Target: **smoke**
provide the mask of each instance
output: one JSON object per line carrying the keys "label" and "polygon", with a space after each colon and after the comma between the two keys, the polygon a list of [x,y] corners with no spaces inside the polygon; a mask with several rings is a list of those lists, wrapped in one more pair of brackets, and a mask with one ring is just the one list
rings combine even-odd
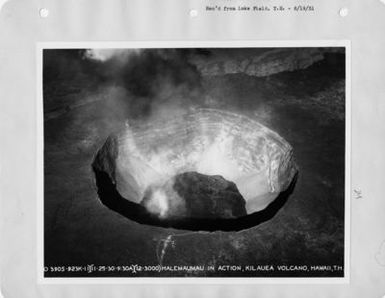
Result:
{"label": "smoke", "polygon": [[154,191],[153,191],[149,199],[146,203],[145,206],[148,211],[161,217],[164,218],[166,217],[169,209],[169,204],[170,204],[169,200],[169,196],[162,190],[164,189],[158,189]]}
{"label": "smoke", "polygon": [[115,59],[117,59],[124,63],[128,61],[131,57],[136,55],[140,53],[142,51],[139,49],[88,49],[84,51],[84,56],[82,56],[86,59],[94,60],[104,62],[108,60]]}
{"label": "smoke", "polygon": [[[95,123],[94,131],[106,131],[107,126],[112,133],[114,125],[118,130],[120,124],[133,121],[144,122],[158,121],[176,117],[201,104],[204,98],[200,72],[189,62],[190,56],[194,54],[191,50],[159,49],[143,49],[137,50],[127,49],[90,49],[83,52],[82,59],[99,79],[100,83],[95,95],[103,93],[106,98],[103,104],[103,109],[92,115],[99,119],[103,117],[107,121]],[[174,179],[165,181],[166,176],[158,180],[157,172],[165,173],[173,165],[162,162],[162,153],[152,155],[151,168],[145,167],[141,168],[131,156],[127,157],[119,156],[119,167],[125,168],[129,165],[135,164],[136,181],[140,185],[145,184],[142,203],[149,212],[163,218],[173,216],[183,216],[186,211],[185,201],[173,190]]]}
{"label": "smoke", "polygon": [[89,49],[84,52],[83,58],[96,65],[96,69],[103,81],[122,87],[127,91],[128,95],[126,100],[130,103],[127,112],[129,118],[142,119],[152,117],[167,117],[183,111],[202,102],[203,93],[201,83],[201,76],[199,72],[193,64],[189,63],[189,58],[191,54],[191,50],[159,49]]}
{"label": "smoke", "polygon": [[200,104],[203,98],[203,92],[200,73],[193,64],[189,62],[195,50],[171,49],[70,49],[61,50],[49,49],[44,51],[43,71],[44,93],[44,107],[45,121],[68,115],[65,126],[55,131],[46,130],[46,136],[55,142],[75,138],[72,142],[79,142],[76,146],[82,151],[89,150],[97,143],[122,127],[126,121],[138,121],[149,122],[155,119],[167,119],[179,115]]}
{"label": "smoke", "polygon": [[173,188],[175,182],[175,178],[172,178],[166,182],[162,184],[156,185],[150,185],[146,190],[141,204],[146,207],[149,212],[162,218],[179,217],[183,217],[186,213],[186,203],[178,194]]}

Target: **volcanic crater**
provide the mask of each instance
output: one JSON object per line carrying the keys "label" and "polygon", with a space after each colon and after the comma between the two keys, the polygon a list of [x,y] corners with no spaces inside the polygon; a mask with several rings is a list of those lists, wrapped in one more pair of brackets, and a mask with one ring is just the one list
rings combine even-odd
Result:
{"label": "volcanic crater", "polygon": [[248,117],[231,112],[213,109],[193,109],[178,116],[167,119],[155,119],[147,122],[126,124],[122,130],[109,136],[97,153],[92,164],[100,201],[109,208],[132,220],[140,223],[180,229],[209,231],[222,230],[226,231],[247,229],[272,218],[284,204],[294,189],[298,170],[293,157],[293,150],[289,143],[273,131]]}

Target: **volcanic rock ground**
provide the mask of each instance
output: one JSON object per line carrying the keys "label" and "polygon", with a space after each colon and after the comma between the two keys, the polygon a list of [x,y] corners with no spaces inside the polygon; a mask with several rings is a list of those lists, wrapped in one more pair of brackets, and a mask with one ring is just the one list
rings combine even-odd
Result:
{"label": "volcanic rock ground", "polygon": [[[47,115],[44,128],[45,137],[44,232],[45,266],[64,265],[129,265],[133,264],[152,265],[271,265],[343,265],[344,231],[344,57],[339,54],[331,54],[325,59],[317,62],[306,68],[262,77],[250,76],[242,73],[206,75],[201,79],[206,96],[205,100],[210,107],[233,110],[251,117],[277,132],[293,146],[295,158],[299,168],[299,176],[293,193],[283,207],[271,220],[260,225],[240,232],[191,232],[138,224],[106,208],[97,197],[91,165],[95,154],[118,123],[124,123],[126,116],[120,109],[113,109],[114,101],[126,95],[118,88],[113,88],[113,96],[89,74],[77,69],[74,75],[51,78],[44,87],[45,109],[53,112]],[[222,272],[200,272],[197,276],[291,276],[292,272]],[[342,271],[330,272],[318,271],[297,273],[297,276],[342,276]],[[132,276],[129,272],[95,273],[87,276]],[[168,272],[141,272],[140,276],[170,276]],[[193,272],[173,272],[171,276],[194,276]],[[45,276],[64,276],[59,273],[50,273]],[[66,102],[70,108],[60,109]],[[67,274],[79,277],[80,273]]]}

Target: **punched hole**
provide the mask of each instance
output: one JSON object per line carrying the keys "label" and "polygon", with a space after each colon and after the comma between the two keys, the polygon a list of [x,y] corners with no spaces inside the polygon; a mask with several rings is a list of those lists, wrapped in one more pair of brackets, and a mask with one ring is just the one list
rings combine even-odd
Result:
{"label": "punched hole", "polygon": [[340,9],[339,13],[341,17],[345,17],[347,16],[349,12],[348,8],[344,7]]}
{"label": "punched hole", "polygon": [[39,14],[41,18],[47,18],[49,14],[49,10],[46,8],[42,8],[39,10]]}
{"label": "punched hole", "polygon": [[191,18],[193,18],[197,17],[198,13],[199,12],[195,9],[191,9],[189,13]]}

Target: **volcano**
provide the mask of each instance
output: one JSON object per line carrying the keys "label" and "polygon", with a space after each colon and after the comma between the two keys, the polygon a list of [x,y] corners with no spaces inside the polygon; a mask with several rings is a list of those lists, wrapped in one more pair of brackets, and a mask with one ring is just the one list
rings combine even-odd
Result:
{"label": "volcano", "polygon": [[111,135],[96,155],[92,166],[96,176],[99,196],[104,203],[116,211],[134,220],[146,223],[173,226],[178,226],[178,222],[188,223],[196,227],[194,221],[212,223],[213,219],[223,222],[232,221],[268,210],[281,195],[291,189],[298,170],[293,157],[293,150],[289,143],[272,130],[245,116],[226,111],[210,109],[196,109],[168,119],[156,119],[143,123],[131,123],[117,133]]}

